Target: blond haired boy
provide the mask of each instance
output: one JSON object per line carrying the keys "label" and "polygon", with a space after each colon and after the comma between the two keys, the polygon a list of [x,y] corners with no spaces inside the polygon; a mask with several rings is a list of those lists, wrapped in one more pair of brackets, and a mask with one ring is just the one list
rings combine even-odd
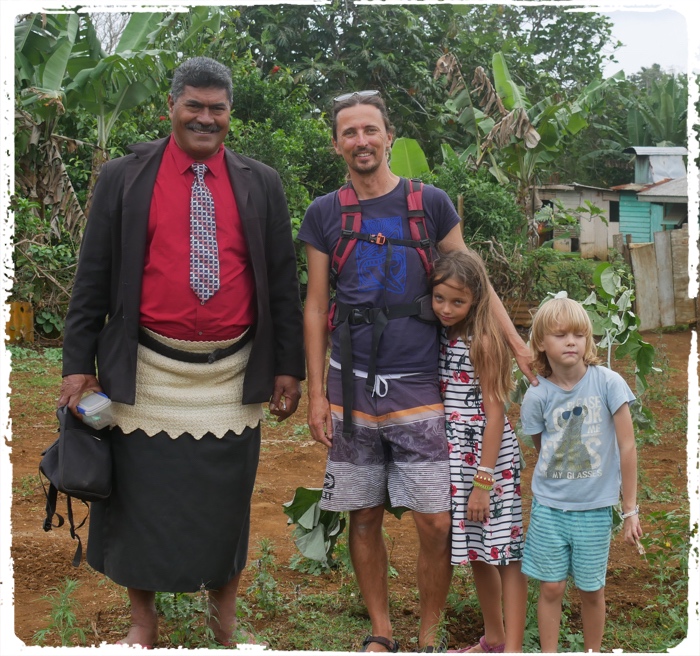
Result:
{"label": "blond haired boy", "polygon": [[642,534],[636,502],[637,455],[629,404],[635,397],[620,375],[599,364],[590,319],[581,304],[567,298],[554,298],[543,304],[536,314],[531,331],[530,346],[540,385],[528,389],[521,407],[521,420],[524,432],[532,436],[538,455],[532,481],[533,502],[525,545],[522,572],[540,581],[538,622],[542,652],[557,652],[563,598],[570,573],[579,591],[585,651],[600,652],[605,622],[604,588],[612,527],[612,507],[619,503],[621,486],[624,540],[633,545]]}

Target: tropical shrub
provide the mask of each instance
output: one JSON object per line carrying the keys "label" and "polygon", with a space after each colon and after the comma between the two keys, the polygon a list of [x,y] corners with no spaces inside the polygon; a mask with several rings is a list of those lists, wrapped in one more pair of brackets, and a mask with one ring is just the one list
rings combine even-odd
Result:
{"label": "tropical shrub", "polygon": [[503,243],[517,243],[523,241],[526,224],[525,218],[516,202],[514,189],[498,183],[486,169],[474,171],[455,159],[446,161],[435,169],[430,178],[431,183],[447,192],[456,207],[459,195],[463,198],[464,216],[464,241],[483,241],[493,239]]}

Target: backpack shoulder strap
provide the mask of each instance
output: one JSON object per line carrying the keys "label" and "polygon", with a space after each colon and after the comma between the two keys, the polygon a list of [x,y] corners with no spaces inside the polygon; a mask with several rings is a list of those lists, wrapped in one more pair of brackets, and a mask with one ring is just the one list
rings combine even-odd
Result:
{"label": "backpack shoulder strap", "polygon": [[349,182],[338,190],[338,196],[341,207],[341,235],[331,258],[330,275],[331,288],[335,289],[339,275],[357,242],[357,238],[353,235],[360,232],[362,216],[358,198],[350,182]]}
{"label": "backpack shoulder strap", "polygon": [[[64,520],[62,516],[56,512],[57,500],[58,491],[54,484],[48,481],[48,490],[44,481],[43,473],[40,468],[39,475],[46,499],[46,504],[45,509],[46,515],[42,525],[45,532],[52,530],[52,528],[58,528],[62,526],[64,522]],[[54,526],[53,521],[55,515],[57,522]]]}
{"label": "backpack shoulder strap", "polygon": [[408,209],[408,215],[410,231],[412,239],[420,242],[420,246],[416,248],[428,276],[430,276],[432,272],[434,256],[425,220],[422,197],[423,189],[423,184],[420,180],[412,179],[405,179],[405,191]]}

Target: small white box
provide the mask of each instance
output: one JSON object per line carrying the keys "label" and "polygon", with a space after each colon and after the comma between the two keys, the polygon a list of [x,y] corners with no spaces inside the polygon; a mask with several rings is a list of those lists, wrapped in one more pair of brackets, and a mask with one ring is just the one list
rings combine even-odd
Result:
{"label": "small white box", "polygon": [[82,416],[83,422],[97,429],[105,428],[113,423],[113,417],[111,409],[111,400],[102,392],[91,393],[81,399],[77,407],[78,411]]}

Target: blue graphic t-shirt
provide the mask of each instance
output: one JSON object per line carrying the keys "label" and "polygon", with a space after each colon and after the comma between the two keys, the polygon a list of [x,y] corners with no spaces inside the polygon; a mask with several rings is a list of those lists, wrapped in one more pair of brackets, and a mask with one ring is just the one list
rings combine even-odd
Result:
{"label": "blue graphic t-shirt", "polygon": [[563,510],[586,510],[618,504],[621,481],[619,452],[612,415],[624,404],[634,400],[634,395],[625,381],[619,374],[603,366],[588,366],[585,376],[570,390],[566,390],[538,375],[539,386],[528,388],[521,407],[520,417],[524,434],[532,435],[541,434],[541,449],[532,480],[532,489],[535,499],[543,505]]}
{"label": "blue graphic t-shirt", "polygon": [[[337,291],[337,301],[352,306],[378,307],[409,303],[430,291],[424,266],[416,250],[411,247],[392,245],[389,259],[388,243],[381,246],[358,240],[340,275]],[[384,374],[405,373],[437,373],[437,326],[423,323],[412,317],[390,320],[380,341],[377,359],[377,371]],[[403,239],[411,239],[403,179],[394,190],[381,197],[360,201],[362,212],[362,232]],[[337,191],[315,199],[307,211],[297,238],[330,256],[336,247],[341,231],[341,212]],[[427,230],[433,243],[441,241],[460,220],[446,192],[425,184],[423,191],[423,203]],[[367,371],[371,346],[372,325],[351,326],[354,368]],[[337,332],[332,334],[332,358],[339,362],[340,358]]]}

